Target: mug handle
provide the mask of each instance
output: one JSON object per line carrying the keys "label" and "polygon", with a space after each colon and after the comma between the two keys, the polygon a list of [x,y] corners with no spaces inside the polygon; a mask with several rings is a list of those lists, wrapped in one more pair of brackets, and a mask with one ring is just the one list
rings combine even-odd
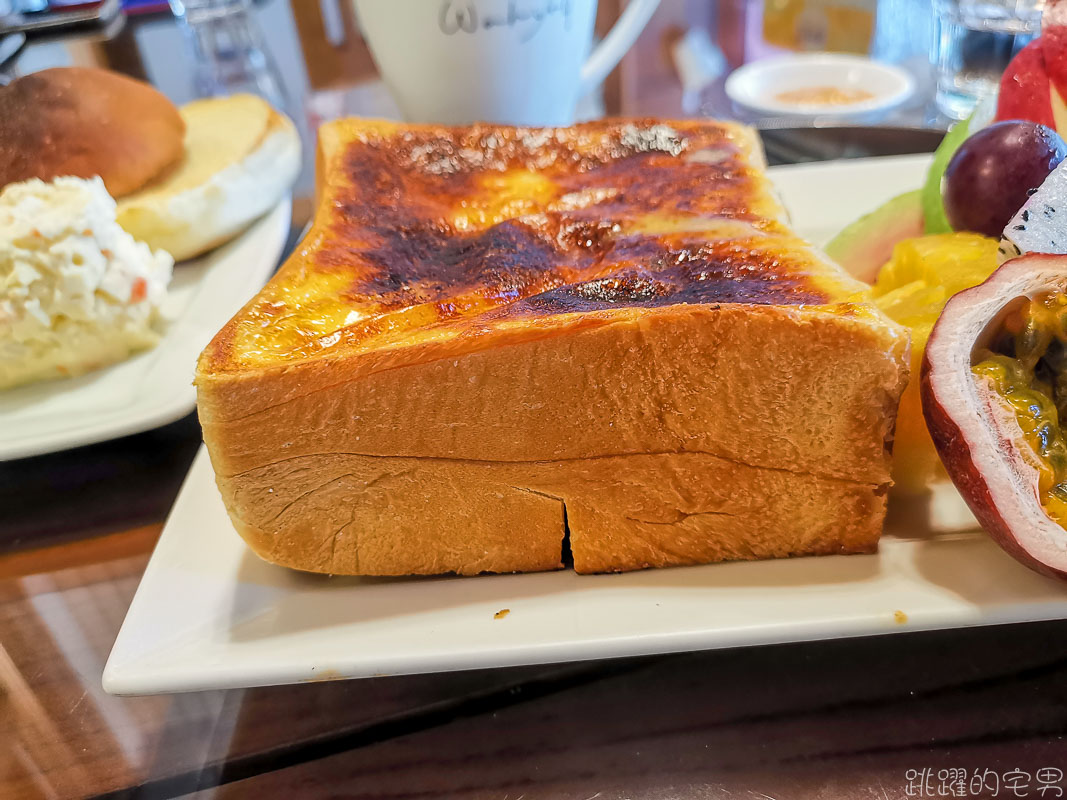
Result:
{"label": "mug handle", "polygon": [[644,28],[659,4],[660,0],[630,0],[615,24],[589,57],[583,66],[580,77],[581,94],[586,94],[602,82],[630,48]]}

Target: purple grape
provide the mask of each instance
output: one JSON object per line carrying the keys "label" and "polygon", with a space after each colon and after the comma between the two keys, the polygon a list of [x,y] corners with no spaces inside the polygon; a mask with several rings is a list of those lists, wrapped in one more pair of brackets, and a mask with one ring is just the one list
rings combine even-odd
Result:
{"label": "purple grape", "polygon": [[1013,120],[998,122],[978,131],[963,142],[948,164],[942,187],[942,198],[949,223],[956,231],[971,231],[999,238],[1004,228],[1027,199],[1029,192],[1041,185],[1050,172],[1067,156],[1067,143],[1051,128],[1034,122]]}

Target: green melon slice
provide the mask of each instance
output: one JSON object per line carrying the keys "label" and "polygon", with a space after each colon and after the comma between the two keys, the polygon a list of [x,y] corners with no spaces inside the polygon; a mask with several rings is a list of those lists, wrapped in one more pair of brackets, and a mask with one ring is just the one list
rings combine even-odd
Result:
{"label": "green melon slice", "polygon": [[915,190],[893,198],[874,211],[853,222],[834,237],[824,248],[827,254],[856,278],[873,284],[881,267],[889,260],[896,243],[904,239],[924,235],[924,218],[922,198],[923,190]]}
{"label": "green melon slice", "polygon": [[994,94],[979,101],[969,118],[958,123],[949,130],[935,151],[933,161],[928,170],[922,193],[922,206],[925,223],[925,233],[930,234],[948,233],[952,231],[944,210],[941,187],[944,174],[952,157],[967,138],[993,122],[997,111],[998,95]]}
{"label": "green melon slice", "polygon": [[934,159],[927,173],[926,181],[922,190],[922,207],[925,223],[925,233],[930,234],[947,233],[953,231],[944,210],[941,187],[943,177],[949,162],[959,147],[968,137],[972,120],[967,119],[957,124],[951,128],[935,151]]}

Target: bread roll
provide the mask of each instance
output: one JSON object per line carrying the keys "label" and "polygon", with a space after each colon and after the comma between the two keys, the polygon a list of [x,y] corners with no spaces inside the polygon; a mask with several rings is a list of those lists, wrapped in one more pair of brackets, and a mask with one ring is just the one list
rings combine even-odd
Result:
{"label": "bread roll", "polygon": [[60,176],[92,177],[99,174],[113,198],[134,192],[166,171],[182,157],[185,126],[176,108],[165,96],[147,84],[110,71],[91,68],[71,67],[50,69],[27,75],[0,89],[0,186],[33,178],[48,180]]}

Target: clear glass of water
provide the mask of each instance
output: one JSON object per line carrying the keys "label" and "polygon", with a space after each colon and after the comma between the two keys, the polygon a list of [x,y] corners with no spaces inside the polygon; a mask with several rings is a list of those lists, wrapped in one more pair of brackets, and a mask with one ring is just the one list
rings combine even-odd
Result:
{"label": "clear glass of water", "polygon": [[944,114],[954,119],[962,119],[968,116],[978,102],[996,91],[1003,72],[1014,55],[1040,33],[1041,16],[1046,0],[934,0],[933,6],[937,18],[939,31],[935,39],[933,60],[937,68],[936,104]]}
{"label": "clear glass of water", "polygon": [[247,92],[260,95],[277,108],[287,111],[287,100],[279,72],[252,14],[251,0],[169,0],[172,11],[184,29],[194,60],[194,91],[202,97]]}

